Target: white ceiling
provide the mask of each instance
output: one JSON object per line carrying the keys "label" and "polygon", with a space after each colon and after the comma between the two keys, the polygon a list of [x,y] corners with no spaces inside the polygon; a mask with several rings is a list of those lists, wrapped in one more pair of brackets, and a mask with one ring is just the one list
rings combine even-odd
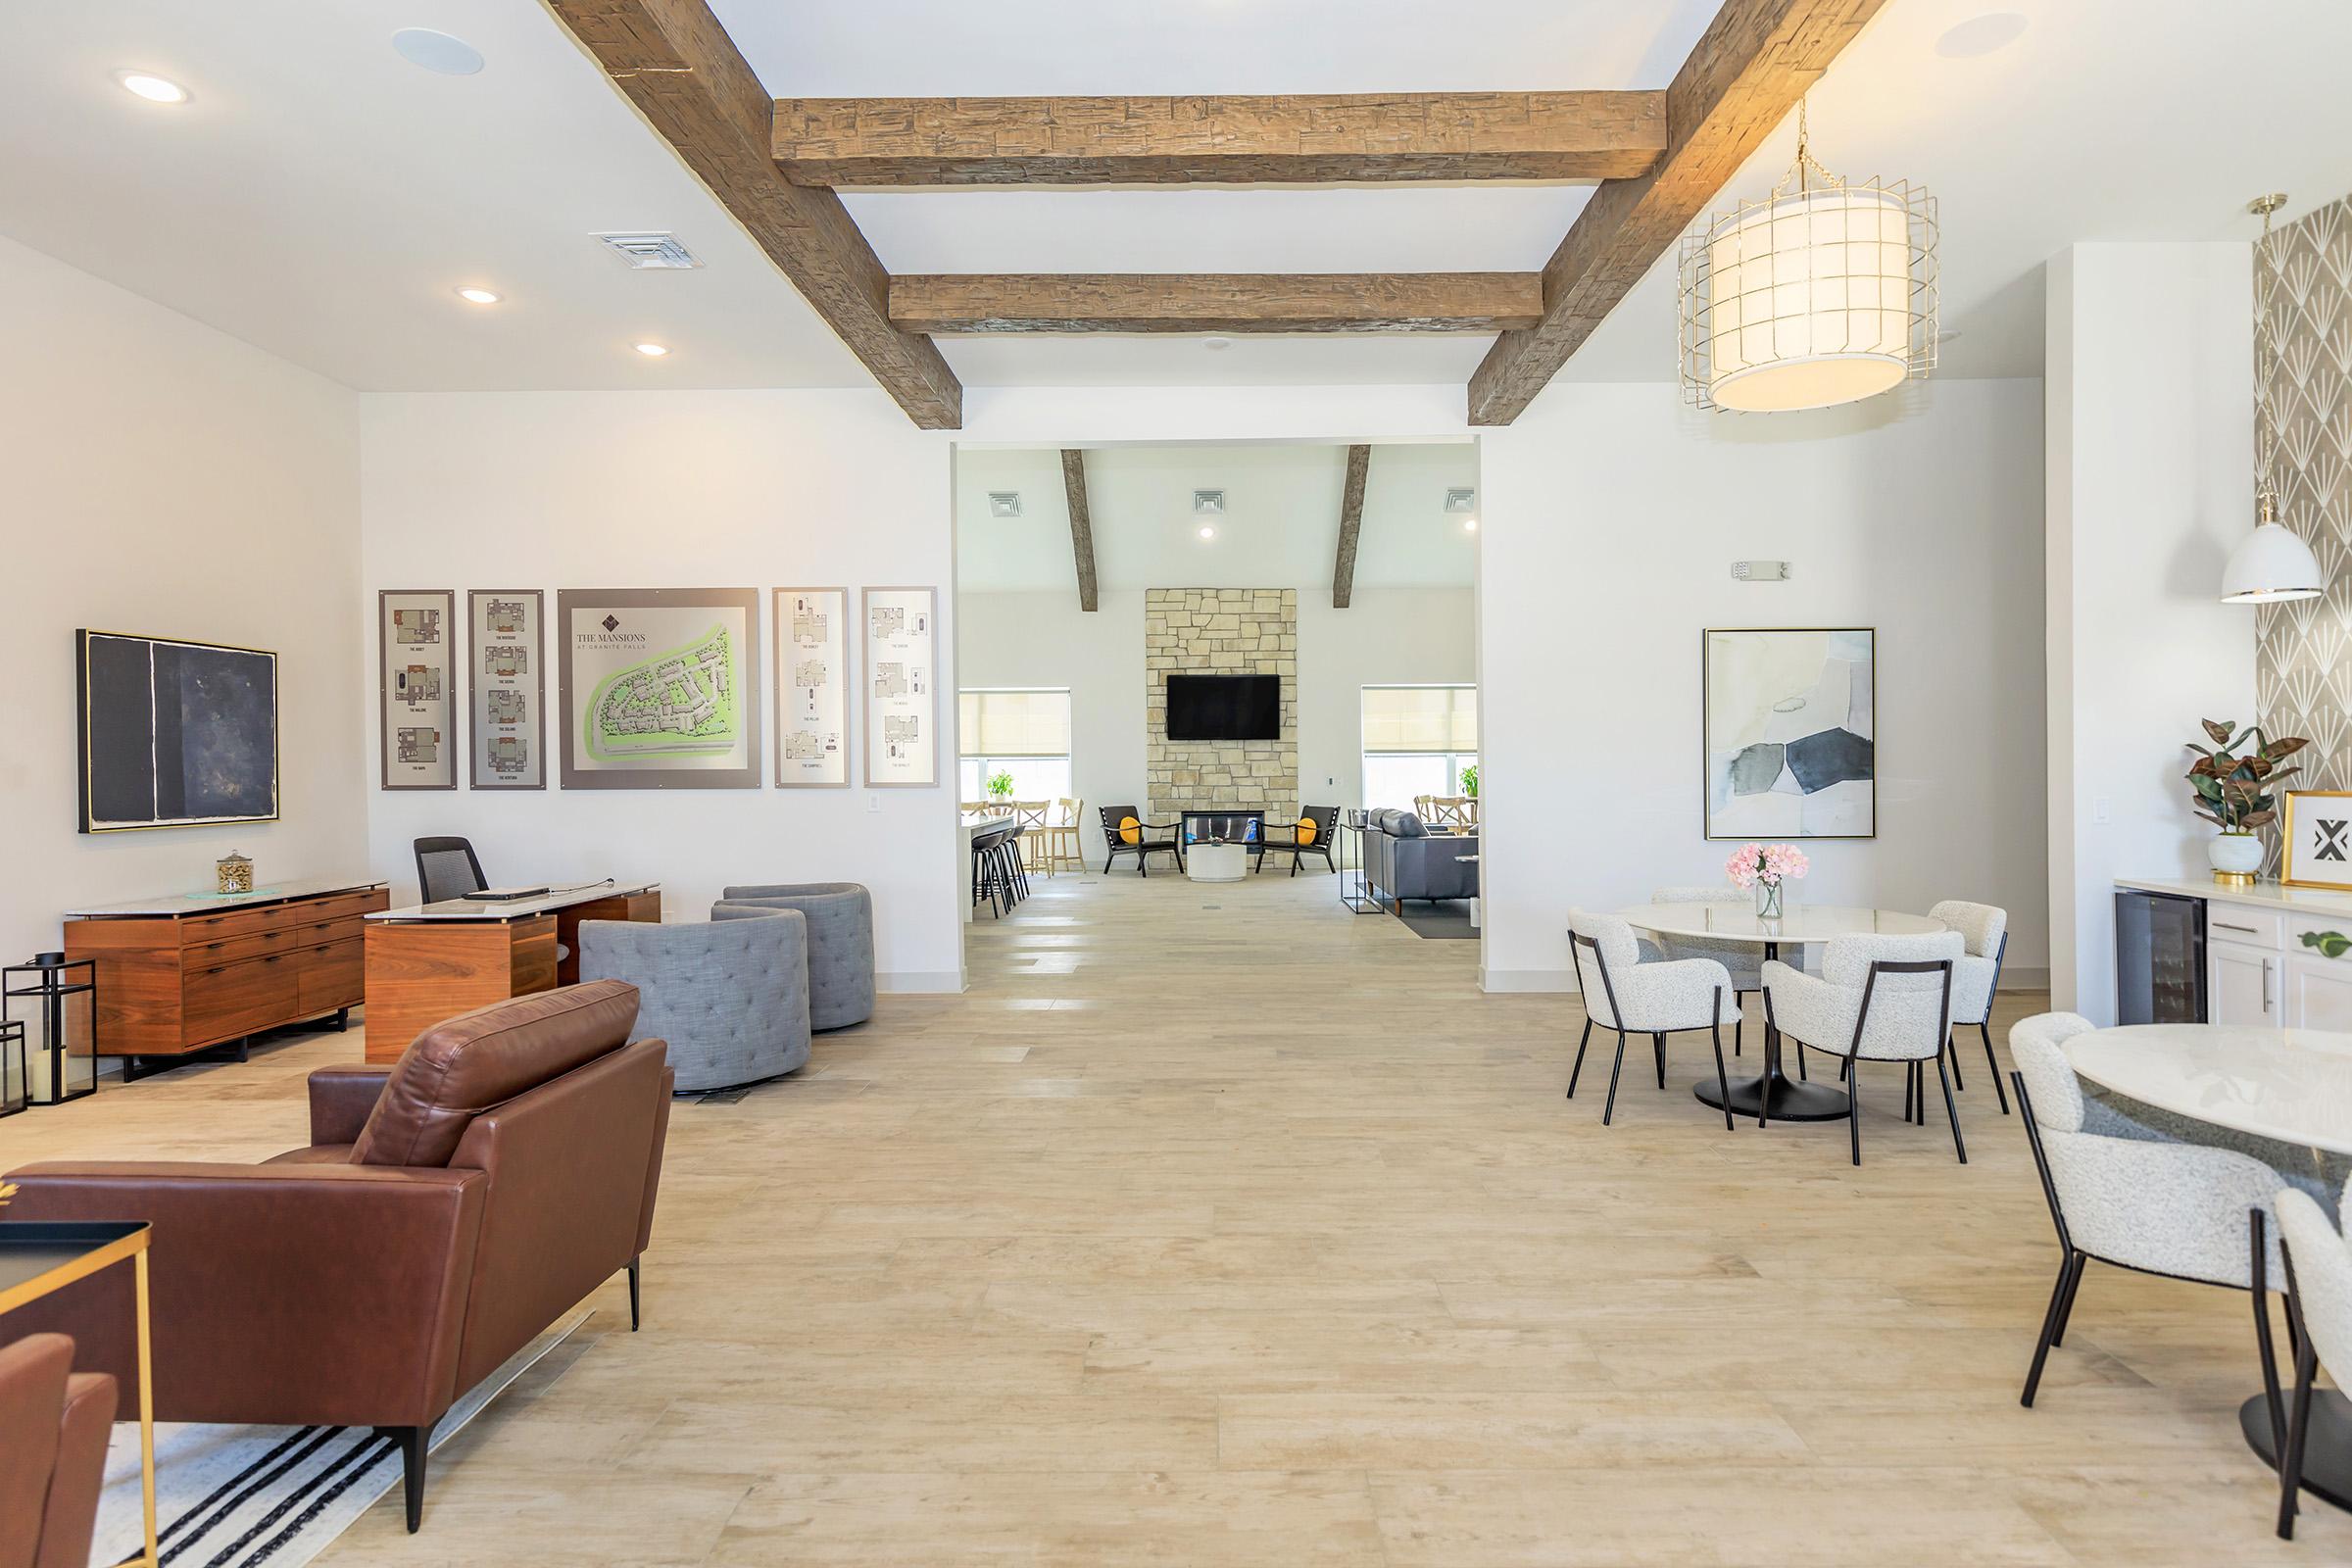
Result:
{"label": "white ceiling", "polygon": [[[861,385],[864,373],[542,8],[510,0],[119,0],[73,4],[3,0],[11,46],[0,59],[0,231],[358,388],[402,389]],[[2289,217],[2352,189],[2352,7],[2341,0],[1890,0],[1813,95],[1816,152],[1836,171],[1922,179],[1942,202],[1945,375],[2035,374],[2040,367],[2040,263],[2077,239],[2207,239],[2250,237],[2243,201],[2265,188],[2290,191]],[[1088,0],[903,0],[858,6],[715,0],[718,11],[770,90],[782,95],[1451,89],[1663,86],[1714,8],[1703,0],[1171,0],[1132,7]],[[853,193],[848,199],[886,264],[899,270],[1517,269],[1541,265],[1586,198],[1581,187],[1483,186],[1398,189],[1065,190]],[[946,339],[944,351],[969,385],[1459,382],[1484,354],[1486,339],[1378,337],[1245,340],[1216,355],[1192,338]],[[1583,379],[1664,379],[1673,373],[1672,279],[1664,267],[1642,284],[1565,372]],[[609,228],[675,228],[710,265],[695,272],[629,272],[585,237]],[[435,76],[394,56],[388,36],[405,25],[438,26],[471,40],[490,64],[473,77]],[[1940,34],[1990,8],[2031,20],[2020,41],[1982,60],[1939,58]],[[109,74],[129,66],[162,72],[195,90],[191,105],[162,110],[122,93]],[[1743,196],[1767,189],[1788,163],[1787,126],[1733,184]],[[506,304],[471,310],[448,293],[461,281],[501,288]],[[649,336],[677,349],[661,362],[628,351]]]}
{"label": "white ceiling", "polygon": [[[1104,447],[1085,455],[1088,504],[1099,586],[1105,591],[1176,586],[1329,588],[1332,583],[1348,451],[1345,445],[1260,443]],[[963,591],[1077,590],[1059,450],[961,448],[956,459],[957,583]],[[1359,587],[1470,586],[1474,580],[1476,536],[1442,509],[1447,488],[1478,485],[1478,448],[1464,442],[1375,446],[1368,468],[1354,583]],[[989,491],[1018,491],[1022,516],[1004,521],[989,514]],[[1196,488],[1225,491],[1226,514],[1206,518],[1191,512]],[[1203,522],[1215,528],[1212,540],[1198,537]]]}

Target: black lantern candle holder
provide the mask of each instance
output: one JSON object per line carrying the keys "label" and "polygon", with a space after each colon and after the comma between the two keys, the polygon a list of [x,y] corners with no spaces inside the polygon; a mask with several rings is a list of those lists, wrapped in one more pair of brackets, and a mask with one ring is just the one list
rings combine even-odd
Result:
{"label": "black lantern candle holder", "polygon": [[[0,969],[0,1025],[16,1024],[22,1058],[24,1021],[16,1017],[20,1004],[36,1004],[50,1063],[46,1096],[34,1096],[26,1072],[26,1103],[48,1106],[63,1104],[97,1093],[99,1060],[96,1054],[97,987],[94,960],[69,960],[63,953],[43,953],[21,964]],[[71,1061],[83,1062],[78,1087],[68,1074]],[[69,1043],[79,1046],[79,1054],[69,1054]]]}
{"label": "black lantern candle holder", "polygon": [[22,1021],[0,1022],[0,1117],[16,1114],[29,1107],[31,1091],[25,1031]]}

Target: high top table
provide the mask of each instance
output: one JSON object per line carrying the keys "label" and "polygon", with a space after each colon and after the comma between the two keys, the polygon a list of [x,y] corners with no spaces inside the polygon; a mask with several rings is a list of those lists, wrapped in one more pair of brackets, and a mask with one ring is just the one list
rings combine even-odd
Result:
{"label": "high top table", "polygon": [[[2090,1031],[2068,1040],[2062,1048],[2080,1076],[2139,1102],[2186,1118],[2310,1151],[2315,1168],[2325,1173],[2324,1154],[2352,1155],[2352,1034],[2296,1028],[2184,1024],[2128,1026]],[[2303,1487],[2340,1508],[2352,1509],[2352,1405],[2338,1390],[2315,1389],[2303,1466]],[[2239,1409],[2241,1431],[2250,1446],[2276,1471],[2277,1452],[2268,1395],[2249,1397]]]}
{"label": "high top table", "polygon": [[[1783,945],[1820,944],[1844,935],[1929,935],[1947,929],[1942,921],[1927,916],[1864,907],[1788,904],[1780,919],[1762,920],[1749,904],[1728,900],[1718,904],[1690,903],[1651,904],[1616,910],[1615,916],[1633,926],[1663,937],[1701,938],[1758,946],[1764,960],[1779,959]],[[1783,1070],[1780,1034],[1768,1021],[1765,1033],[1765,1071],[1760,1075],[1729,1079],[1731,1110],[1749,1117],[1765,1111],[1772,1120],[1817,1121],[1846,1118],[1849,1109],[1844,1090],[1788,1079]],[[1712,1077],[1693,1085],[1696,1098],[1714,1108],[1723,1108],[1724,1099]]]}
{"label": "high top table", "polygon": [[662,902],[659,883],[610,880],[515,900],[454,899],[371,913],[366,916],[366,1059],[372,1063],[392,1063],[417,1035],[451,1016],[498,1002],[578,983],[578,926],[583,920],[661,921]]}

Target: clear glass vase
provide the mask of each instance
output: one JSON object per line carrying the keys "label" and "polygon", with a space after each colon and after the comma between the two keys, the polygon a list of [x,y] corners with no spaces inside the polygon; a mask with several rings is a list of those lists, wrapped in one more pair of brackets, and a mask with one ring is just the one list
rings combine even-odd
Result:
{"label": "clear glass vase", "polygon": [[1759,919],[1772,920],[1781,918],[1783,914],[1783,885],[1779,883],[1769,883],[1759,880],[1754,885],[1757,915]]}

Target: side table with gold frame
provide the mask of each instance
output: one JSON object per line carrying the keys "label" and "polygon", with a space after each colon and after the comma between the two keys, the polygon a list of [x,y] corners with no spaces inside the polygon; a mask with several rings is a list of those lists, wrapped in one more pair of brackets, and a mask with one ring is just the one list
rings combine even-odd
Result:
{"label": "side table with gold frame", "polygon": [[118,1568],[158,1568],[151,1340],[149,1310],[148,1249],[152,1227],[144,1221],[0,1221],[0,1314],[27,1304],[127,1258],[134,1273],[135,1328],[144,1534],[144,1554],[124,1560]]}

